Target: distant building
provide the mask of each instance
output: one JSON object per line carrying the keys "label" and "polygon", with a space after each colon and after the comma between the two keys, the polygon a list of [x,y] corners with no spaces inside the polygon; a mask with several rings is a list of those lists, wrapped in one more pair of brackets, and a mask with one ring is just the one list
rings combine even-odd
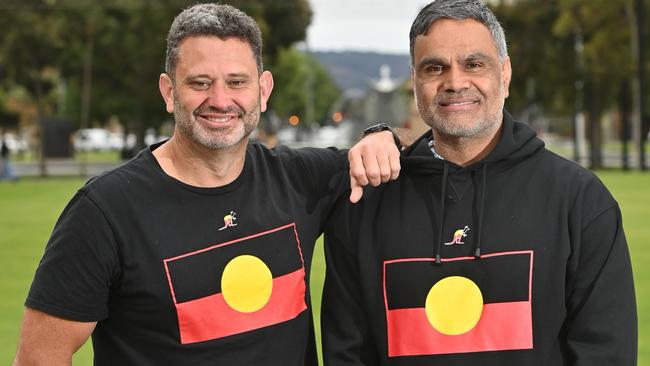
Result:
{"label": "distant building", "polygon": [[389,65],[381,65],[379,72],[379,79],[370,80],[368,91],[364,99],[364,125],[369,126],[380,122],[384,122],[394,126],[402,126],[408,114],[408,100],[401,89],[402,81],[391,78]]}

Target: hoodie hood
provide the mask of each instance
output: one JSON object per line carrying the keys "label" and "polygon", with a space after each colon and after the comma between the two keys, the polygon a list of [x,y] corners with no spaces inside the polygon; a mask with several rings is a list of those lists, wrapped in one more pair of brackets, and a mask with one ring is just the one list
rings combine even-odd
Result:
{"label": "hoodie hood", "polygon": [[402,153],[401,162],[405,174],[414,174],[431,175],[435,179],[441,175],[441,188],[439,193],[441,206],[439,222],[433,224],[438,226],[438,237],[434,239],[435,263],[441,265],[441,250],[443,243],[443,233],[445,214],[445,204],[450,171],[455,172],[461,172],[465,171],[480,175],[482,179],[476,179],[480,186],[473,190],[477,196],[477,230],[477,238],[474,249],[474,255],[477,259],[481,257],[481,240],[483,224],[483,213],[488,194],[486,190],[488,175],[488,171],[495,172],[505,170],[534,154],[544,148],[544,142],[537,138],[535,131],[525,124],[514,121],[511,115],[504,110],[500,139],[495,148],[482,160],[465,167],[434,157],[428,143],[432,137],[431,129],[417,140],[407,149]]}
{"label": "hoodie hood", "polygon": [[432,154],[428,144],[432,137],[432,130],[428,131],[414,142],[411,146],[403,151],[401,162],[407,172],[419,174],[429,174],[442,173],[444,164],[448,164],[455,170],[462,169],[475,170],[488,163],[492,169],[499,170],[504,169],[525,159],[543,148],[545,143],[537,137],[535,131],[526,124],[514,121],[511,115],[504,109],[503,116],[503,121],[500,140],[487,157],[466,167],[461,167],[453,163],[435,158]]}

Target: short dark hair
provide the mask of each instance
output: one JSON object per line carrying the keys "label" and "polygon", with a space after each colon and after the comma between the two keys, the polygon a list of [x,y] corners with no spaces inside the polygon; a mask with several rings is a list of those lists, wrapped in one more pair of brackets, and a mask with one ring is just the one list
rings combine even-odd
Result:
{"label": "short dark hair", "polygon": [[411,65],[414,65],[414,46],[416,37],[420,35],[426,35],[433,22],[443,18],[460,20],[467,19],[472,19],[480,22],[486,26],[490,31],[501,62],[508,56],[507,49],[506,38],[502,27],[493,13],[486,5],[479,0],[434,0],[420,11],[412,24],[409,35],[410,39],[410,51]]}
{"label": "short dark hair", "polygon": [[222,39],[231,38],[237,38],[249,44],[255,57],[259,74],[263,71],[262,52],[262,39],[261,32],[256,22],[249,16],[240,10],[228,5],[218,4],[196,4],[186,9],[175,17],[168,34],[166,55],[165,72],[174,80],[179,48],[184,39],[195,36],[215,36]]}

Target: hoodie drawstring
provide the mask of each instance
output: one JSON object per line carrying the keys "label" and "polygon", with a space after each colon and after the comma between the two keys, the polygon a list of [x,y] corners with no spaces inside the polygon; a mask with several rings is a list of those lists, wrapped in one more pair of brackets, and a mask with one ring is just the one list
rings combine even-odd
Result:
{"label": "hoodie drawstring", "polygon": [[[443,242],[444,218],[445,210],[446,192],[448,176],[448,166],[445,162],[443,165],[443,171],[440,200],[440,216],[438,228],[438,237],[435,246],[436,250],[435,255],[435,264],[439,266],[442,262],[441,257],[441,250]],[[486,202],[487,170],[488,163],[484,163],[482,169],[481,193],[479,199],[477,230],[477,235],[474,250],[474,255],[475,259],[481,259],[481,247],[483,223],[485,202]]]}
{"label": "hoodie drawstring", "polygon": [[445,163],[443,163],[443,172],[441,194],[441,206],[439,223],[438,232],[438,239],[436,245],[435,264],[440,265],[441,263],[441,250],[443,239],[444,217],[445,211],[446,191],[448,175],[448,165]]}
{"label": "hoodie drawstring", "polygon": [[482,175],[481,194],[479,204],[479,211],[477,227],[477,238],[475,246],[474,257],[479,260],[481,256],[481,244],[483,224],[484,209],[485,205],[486,197],[486,192],[487,178],[486,180],[487,172],[487,163],[484,163],[482,171]]}

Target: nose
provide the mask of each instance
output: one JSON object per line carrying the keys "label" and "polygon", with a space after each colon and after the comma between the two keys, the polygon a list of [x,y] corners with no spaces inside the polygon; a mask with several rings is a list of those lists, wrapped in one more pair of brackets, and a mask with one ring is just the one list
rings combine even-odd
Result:
{"label": "nose", "polygon": [[458,92],[469,88],[470,84],[469,79],[467,75],[461,67],[453,65],[447,71],[444,75],[444,80],[441,86],[448,92]]}
{"label": "nose", "polygon": [[214,82],[208,90],[207,97],[207,101],[210,106],[220,109],[224,109],[232,105],[232,100],[229,88],[221,82]]}

